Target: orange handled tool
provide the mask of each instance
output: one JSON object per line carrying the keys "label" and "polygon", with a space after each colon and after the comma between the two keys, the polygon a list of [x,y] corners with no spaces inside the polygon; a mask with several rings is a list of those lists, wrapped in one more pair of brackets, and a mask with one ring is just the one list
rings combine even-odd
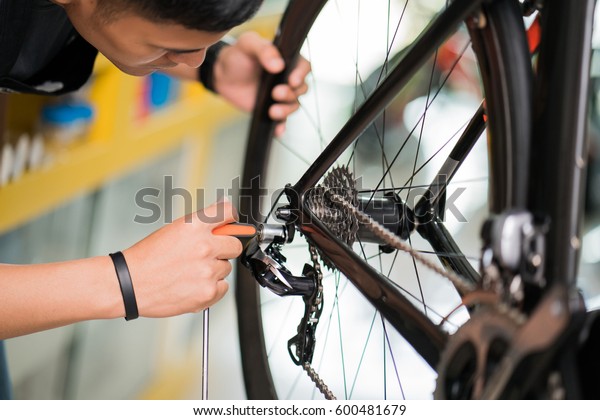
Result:
{"label": "orange handled tool", "polygon": [[223,225],[213,229],[212,233],[216,235],[225,235],[239,237],[237,238],[253,237],[257,234],[257,230],[255,226],[251,224],[248,224],[235,222],[229,224]]}

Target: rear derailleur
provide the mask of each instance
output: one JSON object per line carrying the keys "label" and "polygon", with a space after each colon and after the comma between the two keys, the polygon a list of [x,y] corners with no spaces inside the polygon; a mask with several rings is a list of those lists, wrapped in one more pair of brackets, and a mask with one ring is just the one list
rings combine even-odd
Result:
{"label": "rear derailleur", "polygon": [[288,351],[294,363],[300,366],[309,365],[312,361],[315,345],[315,334],[323,306],[322,286],[321,284],[322,276],[316,253],[311,247],[313,265],[305,264],[301,276],[295,276],[285,267],[286,259],[281,250],[283,245],[293,241],[295,230],[294,224],[262,224],[258,226],[258,235],[250,241],[242,255],[241,261],[251,272],[261,286],[280,296],[302,296],[306,308],[297,330],[297,334],[288,341]]}

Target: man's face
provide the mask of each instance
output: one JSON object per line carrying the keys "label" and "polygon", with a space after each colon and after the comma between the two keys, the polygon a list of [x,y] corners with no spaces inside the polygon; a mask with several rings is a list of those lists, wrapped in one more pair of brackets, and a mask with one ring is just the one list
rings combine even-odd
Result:
{"label": "man's face", "polygon": [[177,24],[156,23],[149,21],[131,13],[120,14],[115,20],[108,23],[102,22],[96,11],[96,0],[86,1],[74,0],[67,2],[64,6],[68,16],[75,28],[82,36],[117,67],[126,73],[138,76],[146,75],[159,70],[163,70],[180,65],[196,68],[200,66],[204,60],[207,48],[223,37],[226,33],[215,33],[191,30]]}

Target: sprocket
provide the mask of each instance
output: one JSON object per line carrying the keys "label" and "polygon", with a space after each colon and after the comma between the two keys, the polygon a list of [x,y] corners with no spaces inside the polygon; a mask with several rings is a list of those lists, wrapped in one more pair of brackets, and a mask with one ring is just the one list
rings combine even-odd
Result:
{"label": "sprocket", "polygon": [[[337,194],[356,207],[358,204],[358,193],[356,187],[356,182],[352,174],[347,166],[338,166],[330,171],[324,178],[322,183],[313,188],[308,195],[307,200],[308,205],[313,214],[335,235],[344,242],[350,246],[356,241],[359,224],[357,218],[347,209],[339,203],[331,199],[331,193]],[[332,270],[336,268],[332,261],[319,251],[319,255],[324,265]]]}

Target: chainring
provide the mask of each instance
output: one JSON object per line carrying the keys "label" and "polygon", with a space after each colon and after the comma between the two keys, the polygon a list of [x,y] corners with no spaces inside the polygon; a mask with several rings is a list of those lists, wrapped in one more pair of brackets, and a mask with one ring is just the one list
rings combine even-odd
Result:
{"label": "chainring", "polygon": [[434,395],[435,399],[479,399],[484,391],[487,381],[499,366],[502,359],[510,347],[511,342],[519,326],[520,322],[517,316],[509,310],[501,311],[495,307],[485,307],[474,313],[470,320],[460,327],[457,332],[450,337],[446,347],[443,351],[438,368],[438,376]]}

